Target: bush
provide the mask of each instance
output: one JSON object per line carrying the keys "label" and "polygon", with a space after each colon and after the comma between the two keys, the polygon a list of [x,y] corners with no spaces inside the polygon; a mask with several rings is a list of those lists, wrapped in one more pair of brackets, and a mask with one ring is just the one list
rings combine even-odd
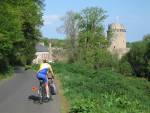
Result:
{"label": "bush", "polygon": [[8,77],[12,76],[12,75],[14,72],[14,68],[12,66],[8,66],[7,69],[8,70],[6,70],[1,73],[0,74],[0,80],[3,79],[7,78]]}
{"label": "bush", "polygon": [[40,65],[38,64],[35,64],[31,65],[30,69],[31,68],[36,71],[38,70]]}
{"label": "bush", "polygon": [[120,63],[119,68],[119,73],[123,74],[124,75],[132,75],[133,73],[132,67],[131,66],[129,62],[127,61],[120,61],[119,65]]}
{"label": "bush", "polygon": [[127,54],[127,60],[132,66],[132,68],[134,72],[136,75],[136,76],[141,77],[145,77],[147,78],[150,72],[149,71],[149,65],[148,63],[150,59],[149,54],[149,48],[150,42],[142,41],[138,42],[136,42],[132,44],[130,52]]}

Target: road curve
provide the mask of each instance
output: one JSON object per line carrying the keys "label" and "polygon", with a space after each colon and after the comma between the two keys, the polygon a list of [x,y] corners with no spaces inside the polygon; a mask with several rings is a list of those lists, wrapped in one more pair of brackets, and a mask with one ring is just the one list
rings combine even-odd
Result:
{"label": "road curve", "polygon": [[60,113],[60,100],[58,95],[54,96],[53,95],[53,100],[47,103],[41,104],[40,104],[35,101],[38,93],[32,92],[32,86],[38,86],[38,82],[35,77],[35,73],[32,71],[31,70],[25,71],[21,68],[17,68],[14,76],[6,80],[0,81],[0,113]]}

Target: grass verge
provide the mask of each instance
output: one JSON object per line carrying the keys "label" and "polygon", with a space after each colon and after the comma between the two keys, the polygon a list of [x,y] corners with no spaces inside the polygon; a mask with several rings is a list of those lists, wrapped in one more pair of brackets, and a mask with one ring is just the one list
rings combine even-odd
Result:
{"label": "grass verge", "polygon": [[58,77],[55,77],[55,79],[58,91],[58,96],[59,94],[61,101],[60,99],[61,103],[61,113],[68,113],[69,111],[69,105],[67,101],[67,99],[64,95],[64,94],[63,90],[62,85]]}
{"label": "grass verge", "polygon": [[66,96],[68,100],[69,105],[69,113],[150,113],[150,83],[146,80],[141,79],[133,77],[127,77],[109,70],[104,70],[106,69],[96,71],[91,69],[87,69],[86,67],[82,67],[81,65],[73,64],[59,63],[57,63],[53,65],[55,71],[59,77],[63,87],[64,96]]}

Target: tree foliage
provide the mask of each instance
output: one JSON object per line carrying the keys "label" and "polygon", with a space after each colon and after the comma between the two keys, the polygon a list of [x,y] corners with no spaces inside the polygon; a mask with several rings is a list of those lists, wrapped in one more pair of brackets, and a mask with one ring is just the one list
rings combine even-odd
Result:
{"label": "tree foliage", "polygon": [[8,67],[8,65],[13,64],[13,65],[20,64],[22,65],[30,63],[34,57],[35,51],[35,44],[41,34],[40,33],[39,28],[42,24],[42,13],[43,1],[41,0],[1,0],[0,3],[0,49],[0,71],[5,70],[3,67]]}
{"label": "tree foliage", "polygon": [[127,54],[127,58],[132,67],[134,72],[136,76],[143,77],[148,77],[150,74],[150,39],[149,41],[150,37],[149,35],[148,35],[144,36],[144,37],[143,41],[135,42],[132,44],[130,52]]}
{"label": "tree foliage", "polygon": [[77,43],[78,29],[79,31],[78,26],[78,21],[77,16],[78,14],[72,11],[67,12],[66,14],[62,19],[63,23],[64,22],[63,26],[60,27],[59,30],[60,31],[65,33],[67,38],[66,40],[67,46],[67,51],[70,63],[71,62],[72,62],[76,60],[77,50]]}
{"label": "tree foliage", "polygon": [[108,41],[107,41],[105,36],[104,33],[104,29],[102,23],[107,16],[105,15],[106,11],[103,10],[103,9],[95,7],[90,7],[92,8],[87,8],[81,11],[81,13],[79,13],[78,22],[79,20],[79,32],[78,41],[79,49],[78,47],[79,53],[79,57],[85,61],[87,63],[88,63],[97,68],[101,66],[102,66],[105,61],[104,59],[105,59],[107,55],[107,51],[105,54],[105,52],[107,48]]}
{"label": "tree foliage", "polygon": [[66,33],[67,39],[68,51],[69,57],[69,61],[73,62],[77,61],[81,61],[86,64],[92,67],[97,68],[110,66],[111,64],[108,63],[111,58],[112,58],[110,54],[107,50],[108,45],[108,41],[106,37],[105,36],[103,25],[103,21],[106,19],[107,15],[106,16],[106,11],[101,8],[95,7],[89,7],[91,8],[86,8],[77,13],[71,11],[66,13],[66,15],[64,19],[64,24],[62,28],[63,28],[64,33]]}

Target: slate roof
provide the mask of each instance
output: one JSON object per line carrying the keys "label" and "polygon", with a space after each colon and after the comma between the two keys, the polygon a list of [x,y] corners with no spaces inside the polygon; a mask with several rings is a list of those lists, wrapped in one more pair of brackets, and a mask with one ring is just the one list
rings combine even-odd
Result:
{"label": "slate roof", "polygon": [[36,50],[36,52],[49,52],[48,49],[49,48],[40,44],[36,44],[36,48],[35,46]]}

